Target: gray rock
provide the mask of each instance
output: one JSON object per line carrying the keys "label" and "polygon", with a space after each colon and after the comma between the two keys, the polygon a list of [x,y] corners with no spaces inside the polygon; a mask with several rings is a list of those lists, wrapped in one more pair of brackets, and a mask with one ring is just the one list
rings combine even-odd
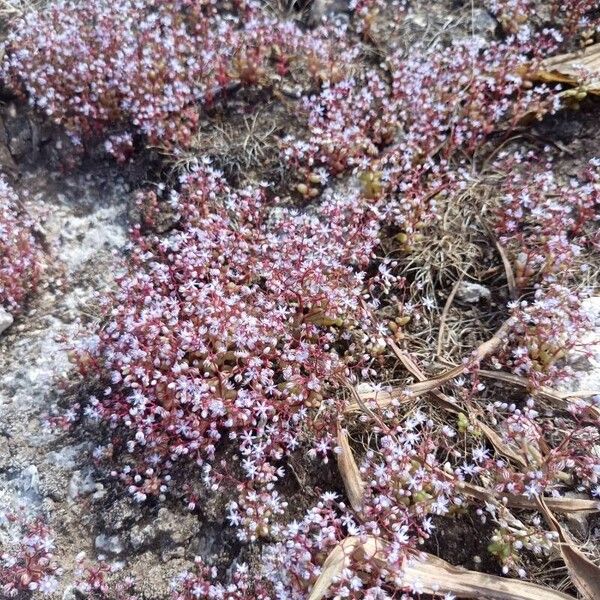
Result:
{"label": "gray rock", "polygon": [[96,490],[96,485],[92,478],[84,475],[78,470],[73,473],[68,485],[68,491],[69,497],[73,500],[77,499],[78,497],[92,493]]}
{"label": "gray rock", "polygon": [[12,454],[11,447],[9,443],[9,438],[6,437],[0,434],[0,471],[8,469],[12,462]]}
{"label": "gray rock", "polygon": [[118,555],[122,553],[124,549],[123,545],[121,541],[118,536],[114,535],[109,536],[105,534],[101,534],[95,537],[95,545],[98,550],[104,553],[114,555]]}
{"label": "gray rock", "polygon": [[158,513],[158,517],[156,520],[156,525],[158,532],[166,536],[175,544],[180,544],[188,540],[198,533],[200,526],[197,518],[192,514],[176,514],[166,508],[161,508]]}
{"label": "gray rock", "polygon": [[475,9],[472,14],[472,21],[473,33],[481,35],[492,35],[495,33],[498,23],[494,17],[485,9]]}
{"label": "gray rock", "polygon": [[77,466],[83,462],[83,458],[86,457],[90,449],[90,443],[82,443],[75,445],[67,445],[57,451],[52,451],[47,454],[47,461],[54,466],[66,470],[73,470],[77,468]]}
{"label": "gray rock", "polygon": [[224,544],[223,535],[224,531],[221,525],[217,523],[204,523],[200,533],[191,540],[188,550],[190,556],[202,556],[208,563],[213,562],[218,558],[220,552],[222,552]]}
{"label": "gray rock", "polygon": [[[589,526],[588,515],[579,513],[572,513],[566,515],[567,524],[570,531],[578,537],[579,539],[584,540],[587,538]],[[588,495],[574,492],[566,492],[564,497],[576,499],[589,499]]]}
{"label": "gray rock", "polygon": [[158,535],[156,528],[151,524],[143,526],[136,524],[131,528],[129,535],[130,543],[135,550],[138,550],[143,547],[151,544],[155,540]]}
{"label": "gray rock", "polygon": [[[28,166],[33,154],[26,154],[19,164],[24,167],[22,176],[13,183],[25,209],[35,222],[44,222],[44,239],[56,255],[56,269],[47,274],[48,287],[41,286],[24,316],[0,337],[1,372],[0,391],[0,512],[17,512],[21,506],[34,516],[39,514],[53,530],[62,566],[71,571],[77,563],[74,556],[81,548],[94,548],[94,553],[103,554],[114,563],[116,551],[119,559],[127,555],[129,527],[135,520],[135,513],[122,504],[82,501],[82,494],[97,494],[102,491],[94,480],[89,455],[90,436],[81,430],[76,437],[85,444],[71,445],[75,435],[66,436],[45,417],[64,413],[63,386],[58,382],[72,380],[73,366],[69,358],[70,340],[75,339],[97,302],[97,296],[113,285],[118,260],[115,256],[128,241],[123,185],[105,170],[94,167],[90,178],[80,169],[69,175],[52,170],[54,143],[44,145],[44,160]],[[25,142],[30,132],[26,122],[3,110],[0,126],[0,162],[7,166],[8,143],[17,152],[24,150],[14,146],[19,140]],[[69,587],[69,577],[60,578],[60,590],[51,596],[54,600],[81,600],[87,596]],[[0,309],[0,332],[12,323],[12,317]],[[157,550],[153,561],[166,571]],[[0,549],[7,546],[0,526]],[[118,538],[114,525],[126,528]],[[39,131],[36,138],[43,140],[48,135]]]}
{"label": "gray rock", "polygon": [[111,531],[120,531],[128,527],[128,522],[130,521],[137,520],[139,511],[137,511],[130,498],[125,498],[115,501],[103,514],[104,528]]}
{"label": "gray rock", "polygon": [[181,559],[185,557],[185,548],[181,546],[176,547],[171,549],[165,549],[161,554],[161,558],[163,562],[167,562],[176,559]]}
{"label": "gray rock", "polygon": [[0,335],[13,324],[14,320],[11,314],[4,309],[0,307]]}
{"label": "gray rock", "polygon": [[577,391],[582,390],[600,392],[600,296],[593,296],[583,301],[583,308],[588,314],[593,324],[592,328],[583,338],[580,345],[585,351],[578,349],[572,350],[566,358],[566,362],[575,372],[576,377],[570,382],[566,383],[563,388]]}
{"label": "gray rock", "polygon": [[35,495],[39,495],[40,487],[40,483],[39,472],[36,466],[33,464],[22,470],[17,480],[19,488],[25,493],[31,493]]}
{"label": "gray rock", "polygon": [[62,596],[62,600],[79,600],[80,597],[75,587],[73,586],[69,586],[65,588],[65,589]]}
{"label": "gray rock", "polygon": [[311,9],[311,19],[315,22],[319,22],[322,18],[339,14],[347,13],[349,10],[349,4],[348,0],[314,0]]}
{"label": "gray rock", "polygon": [[8,143],[8,148],[13,158],[17,158],[22,157],[29,152],[30,154],[32,147],[32,133],[29,120],[27,114],[8,114],[5,119],[5,126]]}
{"label": "gray rock", "polygon": [[92,495],[93,500],[97,501],[100,500],[106,496],[107,492],[103,484],[99,482],[95,482],[95,490],[93,494]]}
{"label": "gray rock", "polygon": [[484,286],[473,282],[463,281],[459,286],[455,297],[460,301],[471,304],[477,303],[483,300],[489,300],[491,296],[490,290]]}

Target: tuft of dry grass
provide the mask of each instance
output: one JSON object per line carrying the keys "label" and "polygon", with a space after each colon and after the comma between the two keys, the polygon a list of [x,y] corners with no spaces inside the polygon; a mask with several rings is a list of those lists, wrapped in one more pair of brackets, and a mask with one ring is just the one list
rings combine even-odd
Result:
{"label": "tuft of dry grass", "polygon": [[492,250],[493,245],[483,224],[483,220],[489,211],[493,200],[487,190],[477,182],[457,196],[448,198],[443,207],[440,218],[426,233],[421,241],[415,244],[413,249],[405,258],[406,271],[422,292],[434,298],[436,289],[444,289],[451,286],[460,276],[482,282],[496,271],[490,270],[498,267],[498,258]]}
{"label": "tuft of dry grass", "polygon": [[440,206],[440,216],[408,250],[397,247],[393,239],[384,240],[382,247],[384,254],[402,264],[401,270],[409,282],[408,301],[419,307],[424,297],[431,301],[431,305],[423,310],[422,318],[409,324],[404,336],[409,342],[411,352],[427,362],[434,356],[450,361],[463,354],[469,348],[475,346],[490,334],[502,318],[503,310],[487,300],[484,305],[457,305],[455,296],[461,281],[478,283],[490,289],[493,298],[499,292],[508,299],[506,267],[488,225],[489,215],[497,205],[498,199],[493,192],[493,182],[479,176],[470,186],[459,194],[446,198]]}
{"label": "tuft of dry grass", "polygon": [[20,16],[30,11],[42,7],[46,0],[0,0],[0,19],[7,19]]}
{"label": "tuft of dry grass", "polygon": [[237,111],[226,115],[218,115],[204,122],[195,135],[188,151],[177,157],[173,157],[173,166],[177,170],[194,161],[198,155],[209,156],[218,168],[224,172],[229,179],[236,181],[273,179],[279,181],[283,176],[279,159],[278,132],[282,130],[282,120],[284,116],[272,106],[268,105],[247,115]]}

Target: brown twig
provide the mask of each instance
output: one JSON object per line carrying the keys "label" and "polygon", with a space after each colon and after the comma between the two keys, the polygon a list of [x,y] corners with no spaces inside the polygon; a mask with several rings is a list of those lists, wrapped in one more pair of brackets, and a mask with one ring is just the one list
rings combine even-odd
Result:
{"label": "brown twig", "polygon": [[[481,361],[498,348],[513,326],[513,319],[509,318],[492,337],[478,346],[472,353],[470,357],[464,359],[462,363],[435,376],[409,385],[405,388],[384,393],[379,392],[375,393],[379,407],[384,407],[390,404],[392,400],[402,396],[412,397],[433,391],[449,381],[464,374],[473,366]],[[352,404],[347,407],[346,412],[354,412],[358,409],[369,408],[364,405],[365,394],[361,395],[352,387],[353,394],[357,400],[356,404]],[[369,398],[373,396],[365,396]]]}
{"label": "brown twig", "polygon": [[459,278],[454,285],[447,299],[445,304],[441,315],[436,347],[436,355],[438,358],[441,354],[445,324],[449,310],[453,302],[460,285],[464,277],[464,273],[461,273]]}
{"label": "brown twig", "polygon": [[511,300],[517,300],[518,296],[516,282],[511,263],[504,249],[501,245],[489,226],[482,221],[482,225],[493,242],[499,254],[505,271],[509,293]]}

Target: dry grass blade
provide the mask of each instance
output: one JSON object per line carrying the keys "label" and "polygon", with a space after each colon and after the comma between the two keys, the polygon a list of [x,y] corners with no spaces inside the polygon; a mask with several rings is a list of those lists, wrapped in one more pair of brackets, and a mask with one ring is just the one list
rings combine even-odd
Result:
{"label": "dry grass blade", "polygon": [[[411,359],[396,347],[395,352],[399,353],[398,357],[408,369],[420,380],[417,382],[407,386],[402,391],[372,392],[360,394],[360,402],[356,402],[349,405],[346,410],[347,413],[354,413],[361,410],[361,401],[374,399],[380,408],[384,408],[404,393],[408,396],[419,395],[433,391],[445,383],[467,372],[472,365],[482,360],[496,350],[512,327],[513,322],[510,318],[501,327],[494,336],[476,348],[468,359],[464,360],[463,363],[445,371],[432,378],[426,379],[421,379],[422,375],[417,375],[418,368]],[[453,410],[456,410],[456,404],[450,401]]]}
{"label": "dry grass blade", "polygon": [[[387,408],[393,401],[405,397],[408,401],[417,383],[402,389],[397,389],[384,392],[379,391],[364,393],[359,393],[354,389],[352,390],[358,401],[348,406],[345,413],[365,412],[366,408],[364,402],[366,400],[375,400],[379,408]],[[473,424],[479,428],[498,452],[524,468],[529,468],[523,457],[512,450],[493,429],[475,417],[471,417]],[[434,381],[427,379],[425,375],[409,354],[401,350],[391,338],[386,341],[403,365],[420,383]],[[450,397],[436,389],[425,390],[434,396],[443,408],[455,414],[462,412],[460,406]],[[493,351],[501,337],[502,328],[492,339],[481,345],[475,353],[479,357],[485,352]],[[465,367],[460,366],[450,370],[454,372]],[[372,415],[372,410],[367,412]]]}
{"label": "dry grass blade", "polygon": [[492,428],[485,423],[476,418],[472,418],[473,425],[477,427],[486,437],[494,447],[498,453],[510,459],[515,463],[525,469],[529,467],[528,463],[523,457],[512,450]]}
{"label": "dry grass blade", "polygon": [[[364,402],[365,399],[370,399],[369,394],[359,393],[358,390],[348,381],[347,385],[356,401],[345,410],[348,412],[362,412],[370,416],[381,428],[383,432],[388,431],[387,427],[380,417],[373,412]],[[389,397],[389,402],[391,402],[393,398]],[[375,392],[375,397],[377,397],[378,392]]]}
{"label": "dry grass blade", "polygon": [[584,85],[587,93],[600,94],[600,42],[589,46],[583,50],[550,58],[542,62],[540,69],[533,75],[534,79],[552,83],[565,83],[573,85]]}
{"label": "dry grass blade", "polygon": [[[418,582],[421,590],[425,593],[436,596],[452,594],[459,598],[478,598],[483,597],[490,600],[572,600],[571,596],[542,586],[514,579],[505,578],[468,570],[454,566],[432,555],[424,554],[425,561],[409,561],[404,568],[403,579],[408,587]],[[310,593],[308,600],[322,600],[328,593],[332,585],[354,557],[362,562],[371,561],[379,564],[383,569],[387,567],[384,552],[386,545],[384,541],[370,535],[362,543],[358,537],[348,537],[335,547],[326,559],[321,572]]]}
{"label": "dry grass blade", "polygon": [[24,1],[25,0],[0,0],[0,17],[10,17],[23,14],[28,7]]}
{"label": "dry grass blade", "polygon": [[517,298],[517,291],[516,282],[511,263],[504,249],[501,245],[498,240],[493,234],[492,230],[486,226],[487,233],[493,241],[502,261],[506,276],[510,299],[515,301]]}
{"label": "dry grass blade", "polygon": [[307,600],[320,600],[325,597],[334,581],[339,577],[344,569],[348,567],[353,554],[361,544],[359,537],[348,537],[338,544],[334,548],[326,558],[322,568],[321,573],[315,583]]}
{"label": "dry grass blade", "polygon": [[518,296],[516,282],[511,263],[505,250],[501,245],[494,233],[492,227],[482,220],[481,225],[486,232],[488,236],[493,242],[499,254],[505,271],[509,293],[511,300],[516,300]]}
{"label": "dry grass blade", "polygon": [[[356,401],[351,403],[346,407],[345,412],[346,415],[350,415],[362,412],[367,412],[364,407],[364,401],[375,401],[379,408],[385,408],[391,405],[393,401],[402,397],[402,390],[398,389],[393,389],[388,391],[383,391],[355,392],[358,397]],[[406,401],[410,400],[407,396]]]}
{"label": "dry grass blade", "polygon": [[425,562],[415,562],[407,566],[405,570],[405,577],[408,582],[418,581],[423,591],[431,595],[453,594],[458,598],[479,598],[483,597],[489,600],[574,600],[571,596],[565,594],[546,587],[516,579],[505,578],[469,570],[454,566],[432,555],[427,555]]}
{"label": "dry grass blade", "polygon": [[465,275],[461,274],[459,278],[454,285],[446,301],[441,315],[436,348],[436,356],[440,357],[442,349],[445,324],[450,308],[452,304]]}
{"label": "dry grass blade", "polygon": [[473,352],[471,356],[461,364],[446,371],[430,379],[413,384],[407,388],[412,394],[420,394],[430,391],[463,374],[475,363],[479,362],[495,351],[501,344],[513,325],[513,319],[508,319],[492,337],[478,346]]}
{"label": "dry grass blade", "polygon": [[[366,412],[364,408],[364,402],[368,400],[374,400],[377,404],[379,408],[384,409],[392,404],[393,401],[405,398],[408,403],[410,396],[403,395],[403,389],[394,389],[389,391],[378,391],[363,393],[356,392],[360,398],[360,402],[350,404],[345,411],[347,416],[361,412]],[[475,418],[471,416],[471,420],[474,426],[480,429],[494,447],[498,453],[503,455],[524,468],[528,467],[526,461],[503,442],[499,435],[489,426]],[[432,394],[439,400],[441,405],[447,410],[456,414],[461,412],[459,407],[447,396],[436,390],[432,390]]]}
{"label": "dry grass blade", "polygon": [[560,551],[573,583],[581,594],[585,600],[598,600],[600,597],[600,568],[590,560],[577,548],[551,512],[548,506],[546,499],[538,497],[537,502],[540,510],[551,528],[558,534]]}
{"label": "dry grass blade", "polygon": [[[537,500],[528,498],[524,496],[520,496],[504,493],[498,493],[473,484],[460,482],[459,487],[460,491],[464,494],[485,501],[490,501],[505,502],[508,507],[529,510],[537,510],[539,506]],[[600,503],[594,500],[560,497],[554,498],[550,497],[544,499],[545,504],[551,509],[556,512],[567,514],[583,514],[600,512]]]}
{"label": "dry grass blade", "polygon": [[338,467],[343,480],[346,492],[352,508],[359,513],[362,509],[364,493],[364,485],[357,465],[348,441],[347,430],[340,428],[338,432],[338,444],[340,447],[340,452],[337,457]]}
{"label": "dry grass blade", "polygon": [[[499,435],[489,426],[474,417],[471,417],[473,424],[481,430],[498,452],[524,468],[528,467],[526,461],[503,442]],[[426,381],[426,376],[408,353],[404,352],[397,346],[393,340],[388,340],[388,343],[405,368],[415,376],[420,381]],[[437,390],[432,390],[431,394],[437,399],[441,406],[447,410],[456,414],[462,412],[459,406],[448,396]]]}
{"label": "dry grass blade", "polygon": [[[542,386],[530,392],[534,395],[549,402],[562,409],[568,409],[567,401],[572,398],[585,398],[600,394],[599,390],[581,390],[574,392],[565,392],[553,389],[545,386]],[[477,372],[482,376],[486,378],[504,382],[518,387],[529,388],[530,384],[527,378],[501,371],[493,371],[481,369]],[[594,407],[590,407],[595,416],[600,417],[600,409]]]}
{"label": "dry grass blade", "polygon": [[468,365],[462,364],[445,371],[438,375],[432,378],[418,382],[407,387],[407,390],[413,395],[426,393],[435,389],[441,386],[445,383],[462,375],[469,369]]}
{"label": "dry grass blade", "polygon": [[[391,338],[386,341],[396,356],[407,370],[420,382],[426,381],[427,377],[415,362],[409,354],[401,350]],[[448,396],[436,390],[432,390],[432,394],[445,409],[456,414],[460,412],[460,407]]]}

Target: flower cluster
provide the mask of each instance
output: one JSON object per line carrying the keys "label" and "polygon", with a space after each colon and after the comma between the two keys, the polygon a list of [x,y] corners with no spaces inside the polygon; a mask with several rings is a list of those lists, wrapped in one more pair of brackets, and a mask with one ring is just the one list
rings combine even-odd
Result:
{"label": "flower cluster", "polygon": [[319,186],[324,185],[330,175],[335,176],[379,154],[379,147],[387,145],[393,140],[398,123],[393,106],[389,101],[389,88],[377,71],[367,71],[364,82],[350,79],[324,87],[320,94],[305,98],[301,106],[306,113],[310,137],[304,141],[290,136],[283,141],[283,159],[296,178],[301,179],[297,189],[305,197],[315,197],[319,192]]}
{"label": "flower cluster", "polygon": [[534,556],[550,556],[553,545],[557,540],[557,533],[544,531],[539,518],[534,518],[531,526],[527,527],[521,522],[508,515],[503,515],[502,507],[489,507],[488,510],[498,526],[492,535],[488,550],[491,555],[497,558],[502,565],[502,573],[516,572],[521,578],[527,574],[523,564],[523,555],[527,552]]}
{"label": "flower cluster", "polygon": [[182,178],[181,191],[172,195],[171,204],[181,215],[180,228],[165,238],[141,235],[132,249],[130,273],[120,280],[120,288],[107,312],[107,321],[89,351],[82,351],[79,364],[84,372],[108,372],[111,381],[103,396],[90,404],[87,413],[125,431],[128,451],[134,465],[120,474],[138,500],[165,490],[174,464],[181,458],[201,463],[214,458],[222,435],[236,442],[245,458],[241,467],[249,480],[264,479],[264,462],[277,461],[298,444],[310,410],[332,413],[336,399],[324,399],[325,391],[342,383],[349,375],[348,365],[361,360],[352,356],[372,327],[363,298],[365,274],[360,269],[368,264],[377,236],[376,218],[353,196],[330,195],[312,212],[302,213],[281,206],[273,209],[267,190],[261,187],[231,191],[218,174],[204,164]]}
{"label": "flower cluster", "polygon": [[363,39],[373,41],[377,43],[387,42],[395,37],[391,35],[403,21],[407,8],[408,4],[407,0],[350,0],[349,6],[354,12],[356,30],[360,33]]}
{"label": "flower cluster", "polygon": [[35,287],[39,280],[42,270],[42,255],[40,245],[35,235],[35,222],[24,212],[17,195],[2,176],[0,176],[0,306],[13,313],[20,309],[27,296]]}
{"label": "flower cluster", "polygon": [[[349,168],[376,171],[379,162],[401,166],[405,170],[409,170],[438,154],[449,159],[458,149],[472,154],[492,134],[500,129],[509,130],[527,117],[540,117],[559,108],[558,96],[544,86],[533,87],[524,76],[531,63],[529,44],[515,45],[497,42],[487,44],[481,39],[456,40],[450,49],[443,51],[436,45],[426,48],[415,48],[407,57],[403,51],[391,55],[386,62],[393,84],[388,85],[382,75],[374,70],[366,71],[363,80],[349,79],[324,88],[320,94],[306,98],[302,105],[307,114],[309,138],[300,140],[289,138],[284,141],[283,157],[303,180],[300,190],[304,196],[315,196],[310,184],[323,184],[327,174],[338,175]],[[378,160],[380,150],[393,143],[392,147]]]}
{"label": "flower cluster", "polygon": [[230,600],[269,600],[271,596],[269,588],[264,584],[257,582],[250,572],[248,565],[243,563],[235,566],[230,582],[225,585],[220,582],[216,568],[211,568],[203,564],[201,558],[196,558],[196,570],[192,572],[187,571],[182,573],[172,581],[172,600],[218,600],[226,598]]}
{"label": "flower cluster", "polygon": [[302,105],[307,116],[308,133],[305,137],[289,136],[282,142],[282,158],[298,183],[295,188],[303,198],[315,198],[332,177],[351,170],[359,176],[362,195],[371,200],[380,212],[382,223],[392,227],[403,250],[408,250],[423,229],[436,220],[437,206],[442,199],[446,202],[467,185],[468,173],[452,159],[460,152],[473,155],[498,132],[508,133],[526,119],[539,118],[560,108],[558,93],[545,86],[533,87],[527,76],[527,69],[532,69],[531,50],[540,50],[531,40],[515,43],[468,39],[454,41],[450,50],[442,51],[438,45],[413,48],[409,55],[398,51],[387,58],[386,68],[391,78],[374,69],[367,70],[361,79],[355,77],[324,87],[320,94],[305,98]]}
{"label": "flower cluster", "polygon": [[[553,284],[546,288],[539,288],[531,301],[525,300],[513,303],[512,318],[516,322],[506,343],[511,347],[510,355],[503,358],[502,363],[516,374],[528,378],[533,386],[545,384],[558,384],[575,375],[564,361],[568,354],[576,350],[586,352],[585,334],[593,329],[593,322],[582,306],[582,294],[559,285]],[[592,352],[588,347],[587,352]]]}
{"label": "flower cluster", "polygon": [[75,578],[74,587],[78,592],[93,600],[138,600],[141,598],[134,593],[135,579],[128,577],[114,581],[110,579],[115,569],[108,564],[102,561],[98,562],[85,561],[85,553],[83,552],[76,556]]}
{"label": "flower cluster", "polygon": [[471,154],[492,134],[500,130],[510,130],[526,117],[534,116],[538,117],[558,109],[558,97],[544,86],[533,87],[525,78],[526,70],[532,68],[529,43],[516,44],[507,42],[486,43],[481,39],[471,38],[453,42],[452,47],[442,52],[438,46],[414,50],[407,58],[401,52],[389,58],[390,68],[393,79],[393,97],[406,133],[400,144],[414,161],[439,153],[444,157],[450,157],[459,149]]}
{"label": "flower cluster", "polygon": [[578,260],[584,250],[597,243],[598,232],[593,230],[593,224],[598,220],[597,209],[600,203],[600,162],[593,159],[578,179],[574,177],[565,182],[560,181],[553,172],[552,163],[546,164],[543,169],[530,157],[526,159],[519,154],[501,159],[503,171],[509,173],[502,184],[503,199],[497,214],[496,230],[500,237],[500,243],[507,248],[512,260],[516,285],[520,290],[540,281],[563,283],[587,269],[585,261]]}
{"label": "flower cluster", "polygon": [[[435,424],[420,411],[400,426],[379,439],[379,449],[368,451],[360,470],[366,487],[362,506],[357,514],[333,493],[325,493],[319,502],[298,522],[274,529],[274,533],[281,541],[267,548],[264,553],[263,577],[272,584],[276,599],[289,598],[299,600],[304,599],[322,570],[323,562],[334,548],[342,549],[346,556],[344,568],[328,590],[332,597],[377,599],[396,589],[406,592],[406,599],[420,593],[419,582],[404,578],[404,565],[419,556],[418,548],[435,528],[430,515],[445,515],[461,504],[448,475],[442,471],[435,457],[435,438],[428,435],[435,432]],[[361,549],[361,544],[354,545],[353,540],[361,540],[369,549]]]}
{"label": "flower cluster", "polygon": [[54,543],[52,533],[44,521],[31,515],[23,508],[19,508],[13,511],[7,510],[0,513],[0,590],[3,597],[12,598],[20,597],[21,592],[38,591],[44,594],[53,594],[58,587],[58,578],[61,574],[61,570],[54,556]]}
{"label": "flower cluster", "polygon": [[[132,230],[127,271],[103,305],[102,327],[80,344],[75,360],[82,374],[98,383],[83,410],[85,418],[103,424],[111,439],[95,450],[95,457],[113,456],[113,474],[137,501],[162,500],[169,493],[186,497],[190,510],[201,509],[202,494],[221,494],[239,541],[261,553],[259,564],[234,568],[228,584],[199,559],[195,573],[185,572],[173,582],[174,598],[305,599],[321,574],[327,555],[341,548],[344,567],[326,592],[329,596],[355,599],[420,595],[420,583],[404,578],[406,567],[428,544],[439,522],[475,513],[486,524],[489,549],[506,570],[525,576],[523,555],[549,552],[556,541],[536,517],[515,518],[511,510],[531,506],[537,496],[596,489],[600,475],[595,406],[569,402],[548,388],[571,375],[563,361],[591,325],[571,282],[586,269],[584,255],[600,246],[595,224],[600,183],[595,160],[579,177],[564,181],[549,164],[533,170],[534,157],[499,152],[514,128],[560,109],[558,91],[527,79],[537,60],[557,47],[561,35],[519,27],[506,40],[444,39],[388,54],[377,67],[364,53],[392,2],[352,1],[350,24],[327,18],[312,29],[278,18],[255,2],[218,3],[204,0],[78,3],[59,0],[46,9],[23,17],[8,41],[4,77],[76,136],[105,135],[107,150],[126,161],[141,133],[150,144],[187,146],[204,109],[244,87],[230,110],[252,103],[295,100],[305,127],[282,127],[280,157],[290,176],[278,185],[279,198],[270,183],[230,184],[203,155],[187,161],[172,189],[163,183],[136,196],[142,222]],[[468,358],[426,398],[400,386],[392,393],[384,384],[401,370],[385,359],[391,333],[402,348],[393,348],[397,358],[418,379],[418,367],[403,326],[434,325],[435,299],[421,296],[405,259],[451,209],[458,195],[487,177],[482,163],[494,167],[493,226],[506,257],[509,286],[519,301],[497,309],[509,322],[491,356]],[[292,507],[284,485],[292,453],[316,471],[342,452],[339,435],[344,426],[353,431],[362,497],[327,492],[296,522],[287,522]],[[110,594],[108,567],[83,568],[83,592],[95,598]],[[482,359],[496,369],[486,373],[526,391],[501,402],[483,379]],[[543,394],[563,402],[560,417],[537,406]],[[356,385],[359,378],[376,380],[365,405]],[[511,1],[492,6],[497,11],[526,5]],[[417,343],[424,353],[432,332],[424,332]],[[403,303],[404,283],[418,297]],[[477,204],[473,214],[484,220],[490,213]],[[502,273],[498,257],[488,273]],[[427,408],[429,402],[439,402],[445,411]]]}
{"label": "flower cluster", "polygon": [[36,107],[66,128],[75,141],[109,133],[113,135],[106,147],[122,160],[130,151],[130,133],[139,133],[152,145],[187,145],[198,123],[200,106],[213,104],[221,95],[240,86],[257,86],[268,89],[286,77],[293,83],[328,80],[343,70],[343,60],[335,56],[330,38],[337,38],[336,50],[343,54],[340,32],[329,32],[326,26],[314,33],[305,33],[291,22],[280,21],[253,2],[231,3],[238,9],[218,10],[216,3],[203,0],[152,1],[120,0],[116,4],[108,1],[79,3],[71,0],[60,0],[40,9],[27,12],[16,24],[6,43],[6,56],[1,75],[16,92],[27,96]]}
{"label": "flower cluster", "polygon": [[[339,544],[349,533],[356,534],[358,530],[353,516],[345,510],[340,511],[335,494],[326,493],[322,499],[308,511],[300,521],[291,523],[281,530],[281,537],[284,541],[266,548],[263,558],[264,564],[263,569],[265,578],[272,584],[276,599],[288,598],[292,600],[299,600],[306,597],[319,574],[324,561],[333,548]],[[328,591],[333,596],[344,593],[345,597],[356,597],[357,592],[365,593],[365,586],[361,578],[354,576],[355,565],[349,561],[343,577]],[[377,582],[377,574],[372,577]]]}
{"label": "flower cluster", "polygon": [[[288,503],[284,501],[276,490],[266,490],[258,492],[251,490],[245,492],[238,500],[230,502],[228,506],[228,522],[237,528],[238,538],[242,541],[255,541],[260,537],[265,537],[269,534],[273,517],[285,514]],[[283,476],[283,469],[279,476]]]}

